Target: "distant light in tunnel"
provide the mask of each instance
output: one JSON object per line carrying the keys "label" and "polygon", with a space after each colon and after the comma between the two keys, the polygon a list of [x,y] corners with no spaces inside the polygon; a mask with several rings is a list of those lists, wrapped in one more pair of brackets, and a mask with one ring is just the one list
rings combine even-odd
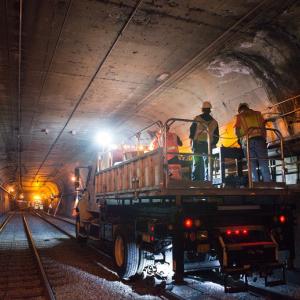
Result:
{"label": "distant light in tunnel", "polygon": [[72,176],[71,179],[72,182],[75,182],[76,178],[75,176]]}
{"label": "distant light in tunnel", "polygon": [[38,194],[37,194],[33,196],[33,199],[37,201],[40,200],[41,200],[41,196]]}

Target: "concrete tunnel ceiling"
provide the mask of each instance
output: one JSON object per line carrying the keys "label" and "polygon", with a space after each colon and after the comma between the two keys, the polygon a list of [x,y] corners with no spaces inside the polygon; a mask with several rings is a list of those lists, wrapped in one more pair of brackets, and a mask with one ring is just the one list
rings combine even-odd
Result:
{"label": "concrete tunnel ceiling", "polygon": [[230,120],[234,115],[239,102],[244,101],[259,109],[299,93],[300,63],[300,1],[217,0],[205,1],[156,0],[132,1],[57,0],[47,1],[10,1],[0,0],[0,9],[0,93],[1,115],[0,176],[2,183],[20,183],[23,190],[30,190],[37,181],[43,186],[55,181],[63,192],[69,190],[71,185],[70,177],[74,166],[91,164],[96,156],[96,147],[93,142],[93,137],[100,128],[109,126],[122,137],[130,135],[136,130],[158,119],[163,121],[172,116],[191,118],[200,112],[201,103],[205,100],[210,100],[214,107],[214,115],[221,125]]}

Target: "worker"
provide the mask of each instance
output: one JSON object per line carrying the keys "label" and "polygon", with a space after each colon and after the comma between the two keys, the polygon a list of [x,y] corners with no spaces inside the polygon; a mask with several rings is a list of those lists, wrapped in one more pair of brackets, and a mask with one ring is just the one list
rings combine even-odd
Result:
{"label": "worker", "polygon": [[[211,145],[211,149],[215,147],[219,139],[219,130],[217,121],[211,116],[211,112],[212,106],[209,101],[204,101],[202,105],[202,114],[195,117],[193,122],[190,128],[190,133],[189,137],[191,142],[192,150],[194,154],[208,154],[208,138],[207,131],[208,129]],[[194,155],[193,157],[192,180],[195,181],[208,181],[208,159],[207,155],[201,156],[203,157]]]}
{"label": "worker", "polygon": [[[166,126],[167,133],[166,134],[167,148],[167,152],[179,153],[179,151],[178,146],[182,146],[182,142],[178,135],[173,132],[169,132],[169,126]],[[151,143],[149,149],[154,150],[160,147],[163,147],[163,133],[161,128],[155,135],[155,136]],[[179,163],[178,158],[176,154],[170,154],[172,153],[168,154],[167,155],[168,164],[177,164]]]}
{"label": "worker", "polygon": [[254,182],[259,181],[259,177],[257,169],[258,165],[264,182],[271,182],[270,174],[268,166],[268,156],[266,140],[266,135],[265,122],[260,112],[250,109],[248,103],[240,103],[238,109],[238,114],[236,117],[234,128],[235,128],[235,132],[239,140],[241,146],[244,152],[245,157],[247,157],[247,144],[246,135],[250,127],[254,127],[249,132],[249,146],[251,163],[252,173],[252,178]]}

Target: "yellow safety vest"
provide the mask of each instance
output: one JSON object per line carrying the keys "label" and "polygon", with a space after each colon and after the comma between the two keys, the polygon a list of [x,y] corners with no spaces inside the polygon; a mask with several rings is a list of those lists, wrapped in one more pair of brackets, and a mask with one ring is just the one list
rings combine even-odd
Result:
{"label": "yellow safety vest", "polygon": [[207,130],[208,130],[210,138],[210,142],[212,143],[213,141],[213,137],[215,129],[218,127],[218,124],[216,120],[214,119],[212,119],[209,121],[204,120],[201,116],[196,116],[194,120],[199,122],[195,123],[197,124],[196,131],[193,139],[199,142],[207,142],[208,138],[207,134]]}
{"label": "yellow safety vest", "polygon": [[260,136],[265,138],[266,136],[266,132],[264,124],[264,120],[260,112],[259,111],[255,111],[250,109],[250,110],[241,113],[236,116],[236,123],[235,127],[239,129],[240,138],[241,138],[244,142],[246,138],[246,134],[251,127],[258,127],[260,128],[256,128],[249,131],[249,138],[257,137]]}

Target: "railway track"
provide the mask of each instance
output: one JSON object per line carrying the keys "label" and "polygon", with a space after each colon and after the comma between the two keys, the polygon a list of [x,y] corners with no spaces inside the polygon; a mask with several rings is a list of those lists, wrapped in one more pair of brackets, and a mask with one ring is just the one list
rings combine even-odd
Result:
{"label": "railway track", "polygon": [[17,213],[7,217],[0,227],[0,236],[1,240],[0,249],[0,264],[1,268],[0,283],[0,299],[24,299],[28,298],[43,299],[56,299],[50,285],[40,258],[31,234],[26,218],[23,214]]}
{"label": "railway track", "polygon": [[[195,276],[186,278],[186,284],[181,286],[174,286],[168,290],[162,291],[161,295],[164,300],[164,298],[171,299],[201,299],[199,298],[208,299],[223,299],[229,295],[224,293],[220,278],[213,274],[211,278],[204,278],[200,275],[196,277]],[[248,286],[248,290],[244,292],[235,294],[230,294],[230,299],[252,299],[272,299],[277,300],[281,299],[294,300],[299,298],[287,294],[283,294],[272,290],[249,284]],[[53,226],[73,239],[76,239],[74,229],[71,227],[76,225],[73,222],[65,219],[47,214],[43,214],[35,213],[41,218]],[[108,254],[92,245],[88,246],[101,255],[108,256]],[[113,273],[116,273],[112,270],[109,270]],[[71,232],[73,229],[73,235]],[[49,220],[51,217],[52,221]],[[211,282],[207,281],[211,280]]]}

